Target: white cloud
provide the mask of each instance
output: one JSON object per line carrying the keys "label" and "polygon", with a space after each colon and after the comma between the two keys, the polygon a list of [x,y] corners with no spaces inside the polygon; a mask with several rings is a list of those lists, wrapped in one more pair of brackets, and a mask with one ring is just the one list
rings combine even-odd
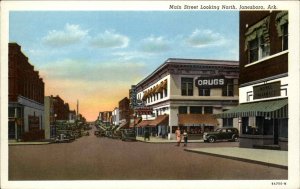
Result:
{"label": "white cloud", "polygon": [[116,33],[113,31],[108,31],[108,30],[103,33],[98,34],[95,38],[91,39],[92,40],[91,42],[92,46],[99,48],[126,48],[129,44],[130,39],[127,36]]}
{"label": "white cloud", "polygon": [[199,48],[210,46],[216,46],[223,45],[225,42],[225,38],[220,34],[212,31],[208,29],[204,30],[195,29],[190,36],[189,35],[185,41],[186,44],[192,47]]}
{"label": "white cloud", "polygon": [[88,30],[82,30],[79,25],[75,25],[67,23],[65,26],[66,27],[62,30],[53,30],[49,31],[47,35],[42,39],[45,44],[56,47],[61,46],[66,46],[74,44],[82,40],[88,34]]}
{"label": "white cloud", "polygon": [[170,42],[162,37],[163,36],[158,37],[150,36],[142,41],[141,46],[141,50],[148,53],[158,53],[167,51],[171,49],[170,44]]}

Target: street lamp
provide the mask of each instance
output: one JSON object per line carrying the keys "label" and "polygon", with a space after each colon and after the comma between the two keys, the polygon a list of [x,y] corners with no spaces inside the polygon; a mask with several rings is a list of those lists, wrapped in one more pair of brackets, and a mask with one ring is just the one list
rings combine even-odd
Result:
{"label": "street lamp", "polygon": [[57,131],[56,120],[57,114],[55,112],[54,117],[54,123],[55,135],[55,139],[57,135]]}

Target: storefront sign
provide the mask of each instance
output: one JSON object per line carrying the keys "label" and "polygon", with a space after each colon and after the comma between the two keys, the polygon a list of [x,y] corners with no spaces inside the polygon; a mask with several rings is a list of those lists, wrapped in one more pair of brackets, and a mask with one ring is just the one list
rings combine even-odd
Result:
{"label": "storefront sign", "polygon": [[274,82],[266,84],[255,86],[253,88],[253,99],[259,99],[272,97],[281,96],[280,89],[281,84],[279,80],[278,82]]}
{"label": "storefront sign", "polygon": [[203,88],[218,88],[222,87],[226,85],[226,80],[224,76],[220,76],[216,77],[198,77],[195,82],[196,87]]}

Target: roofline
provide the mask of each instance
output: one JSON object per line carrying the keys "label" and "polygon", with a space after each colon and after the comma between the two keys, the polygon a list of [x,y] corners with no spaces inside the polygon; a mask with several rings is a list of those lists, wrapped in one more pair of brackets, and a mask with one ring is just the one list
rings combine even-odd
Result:
{"label": "roofline", "polygon": [[194,64],[198,63],[200,65],[199,63],[204,63],[217,65],[220,64],[232,66],[239,66],[239,61],[231,60],[223,60],[205,59],[194,59],[176,58],[168,58],[167,60],[151,73],[138,83],[136,85],[137,88],[139,86],[146,81],[154,75],[159,71],[163,69],[166,65],[173,63],[188,64]]}

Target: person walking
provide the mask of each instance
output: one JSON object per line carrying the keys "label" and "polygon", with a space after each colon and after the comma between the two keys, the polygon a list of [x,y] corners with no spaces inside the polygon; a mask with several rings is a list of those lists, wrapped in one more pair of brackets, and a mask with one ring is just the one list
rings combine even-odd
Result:
{"label": "person walking", "polygon": [[177,127],[177,130],[175,132],[177,142],[177,146],[180,146],[181,140],[181,132],[179,127]]}
{"label": "person walking", "polygon": [[188,139],[188,135],[186,130],[184,130],[183,134],[184,142],[184,146],[187,146]]}

